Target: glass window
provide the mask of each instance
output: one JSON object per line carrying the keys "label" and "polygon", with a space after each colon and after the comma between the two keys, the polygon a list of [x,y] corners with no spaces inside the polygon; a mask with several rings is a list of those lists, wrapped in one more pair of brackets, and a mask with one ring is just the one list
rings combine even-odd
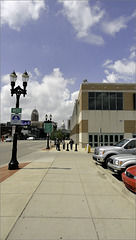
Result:
{"label": "glass window", "polygon": [[123,93],[121,92],[89,92],[88,97],[89,105],[88,103],[89,109],[90,110],[123,110]]}
{"label": "glass window", "polygon": [[94,142],[98,142],[98,135],[94,135]]}
{"label": "glass window", "polygon": [[108,135],[104,135],[104,141],[107,142],[108,142]]}
{"label": "glass window", "polygon": [[119,92],[118,94],[117,92],[117,110],[123,110],[123,93]]}
{"label": "glass window", "polygon": [[109,110],[109,93],[104,92],[103,95],[103,110]]}
{"label": "glass window", "polygon": [[93,140],[93,136],[91,135],[89,135],[89,142],[92,142]]}
{"label": "glass window", "polygon": [[110,142],[113,142],[113,135],[110,135]]}
{"label": "glass window", "polygon": [[94,99],[89,99],[89,110],[95,110],[95,103]]}
{"label": "glass window", "polygon": [[118,142],[119,141],[118,136],[119,135],[115,135],[115,142]]}
{"label": "glass window", "polygon": [[121,140],[125,137],[123,135],[120,135],[120,140]]}
{"label": "glass window", "polygon": [[94,98],[95,96],[95,92],[89,92],[89,98]]}
{"label": "glass window", "polygon": [[89,110],[95,110],[95,93],[93,92],[89,92],[89,96],[88,94],[89,98],[89,102],[88,107],[89,105]]}
{"label": "glass window", "polygon": [[113,92],[113,94],[111,91],[110,96],[110,110],[116,110],[116,93]]}
{"label": "glass window", "polygon": [[126,148],[131,148],[129,149],[133,148],[136,148],[136,140],[132,140],[132,141],[128,143],[125,147]]}
{"label": "glass window", "polygon": [[100,138],[100,142],[103,142],[103,135],[100,135],[99,140]]}

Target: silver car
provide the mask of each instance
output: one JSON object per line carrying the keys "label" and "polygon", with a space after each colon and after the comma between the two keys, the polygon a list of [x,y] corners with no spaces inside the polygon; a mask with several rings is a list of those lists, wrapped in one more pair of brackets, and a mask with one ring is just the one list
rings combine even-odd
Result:
{"label": "silver car", "polygon": [[103,146],[95,148],[94,154],[93,155],[93,159],[99,162],[100,163],[101,163],[106,167],[110,157],[114,155],[123,154],[129,154],[133,153],[136,149],[136,138],[125,138],[127,139],[123,139],[115,145],[113,146]]}
{"label": "silver car", "polygon": [[136,151],[135,151],[131,154],[124,154],[114,155],[110,157],[107,165],[110,170],[118,174],[120,174],[125,171],[128,167],[135,165],[136,165]]}

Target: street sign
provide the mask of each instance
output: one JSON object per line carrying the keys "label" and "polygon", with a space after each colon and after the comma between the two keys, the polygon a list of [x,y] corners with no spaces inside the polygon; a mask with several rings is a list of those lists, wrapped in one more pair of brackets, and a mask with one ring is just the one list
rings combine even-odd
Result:
{"label": "street sign", "polygon": [[22,108],[11,108],[11,113],[17,113],[15,114],[22,113]]}
{"label": "street sign", "polygon": [[45,123],[44,124],[44,132],[47,133],[52,133],[53,130],[52,123],[47,123],[49,122]]}
{"label": "street sign", "polygon": [[11,125],[20,125],[21,123],[21,114],[11,114]]}

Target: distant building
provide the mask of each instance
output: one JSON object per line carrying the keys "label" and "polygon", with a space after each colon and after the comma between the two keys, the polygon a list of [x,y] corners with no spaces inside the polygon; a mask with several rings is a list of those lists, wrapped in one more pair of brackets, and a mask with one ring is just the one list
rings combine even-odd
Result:
{"label": "distant building", "polygon": [[75,103],[71,120],[69,125],[71,129],[71,138],[76,142],[82,147],[83,147],[88,143],[93,147],[105,145],[112,145],[120,140],[125,137],[136,137],[136,85],[127,83],[115,83],[111,84],[107,83],[89,83],[85,81],[81,84],[79,93],[78,98]]}
{"label": "distant building", "polygon": [[64,130],[65,128],[65,123],[63,119],[61,126],[61,129]]}
{"label": "distant building", "polygon": [[39,114],[37,109],[34,109],[32,112],[31,117],[31,121],[39,121]]}

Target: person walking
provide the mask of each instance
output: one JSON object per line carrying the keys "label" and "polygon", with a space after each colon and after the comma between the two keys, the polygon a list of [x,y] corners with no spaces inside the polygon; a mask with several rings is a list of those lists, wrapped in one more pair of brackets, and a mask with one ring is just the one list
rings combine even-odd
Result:
{"label": "person walking", "polygon": [[70,149],[72,150],[74,142],[71,138],[69,143],[70,145]]}
{"label": "person walking", "polygon": [[56,144],[56,150],[59,150],[59,143],[60,143],[58,138],[57,137]]}
{"label": "person walking", "polygon": [[65,140],[62,141],[63,147],[63,151],[65,148]]}

